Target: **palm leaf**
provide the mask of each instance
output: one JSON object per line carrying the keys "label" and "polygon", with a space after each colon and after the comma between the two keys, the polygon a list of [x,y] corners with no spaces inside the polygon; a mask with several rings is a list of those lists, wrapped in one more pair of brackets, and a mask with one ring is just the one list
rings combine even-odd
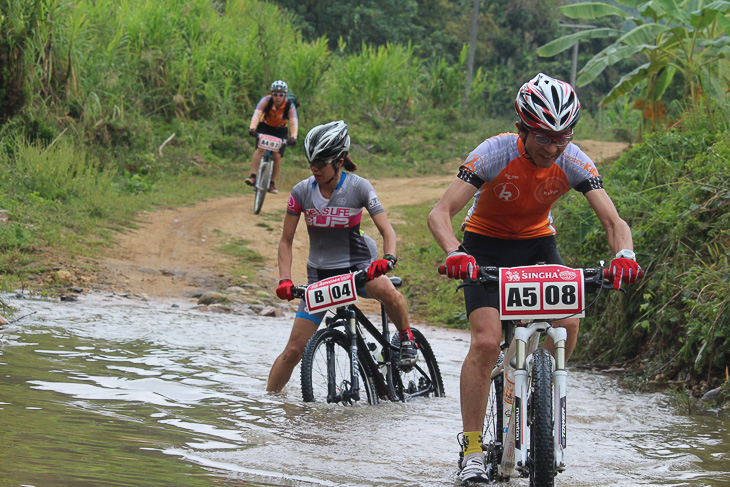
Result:
{"label": "palm leaf", "polygon": [[658,35],[670,29],[668,26],[655,23],[650,23],[648,24],[640,25],[629,32],[617,40],[618,43],[632,46],[636,46],[650,44],[654,44]]}
{"label": "palm leaf", "polygon": [[605,107],[607,105],[630,92],[636,85],[645,81],[646,80],[650,63],[645,63],[622,77],[601,102],[601,105]]}
{"label": "palm leaf", "polygon": [[[730,12],[730,2],[723,0],[718,0],[693,12],[690,16],[690,25],[697,30],[706,28],[716,21],[722,24],[722,22],[728,23],[728,18],[727,13]],[[727,28],[725,28],[726,34],[727,32]]]}
{"label": "palm leaf", "polygon": [[614,44],[608,47],[588,61],[584,67],[579,72],[575,83],[579,87],[587,85],[597,77],[608,67],[624,59],[631,57],[642,50],[644,46],[637,47],[631,46],[618,46]]}
{"label": "palm leaf", "polygon": [[626,12],[619,8],[610,4],[594,2],[587,2],[578,4],[566,5],[559,7],[559,11],[567,17],[573,19],[594,19],[612,15],[619,16],[624,19],[630,17]]}
{"label": "palm leaf", "polygon": [[538,48],[537,53],[539,56],[546,57],[553,56],[570,48],[578,41],[601,38],[618,37],[622,31],[610,28],[601,28],[578,32],[558,38]]}

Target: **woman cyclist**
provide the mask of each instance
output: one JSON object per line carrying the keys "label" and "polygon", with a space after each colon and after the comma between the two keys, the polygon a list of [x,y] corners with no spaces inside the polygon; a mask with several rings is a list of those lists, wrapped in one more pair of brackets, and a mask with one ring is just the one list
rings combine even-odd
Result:
{"label": "woman cyclist", "polygon": [[[252,117],[249,130],[250,136],[257,137],[260,133],[286,139],[288,145],[294,145],[297,139],[298,131],[298,119],[295,104],[287,100],[288,86],[283,80],[277,80],[272,83],[270,87],[271,94],[263,97],[259,102]],[[251,186],[255,186],[260,161],[266,149],[256,148],[251,163],[251,176],[244,181]],[[274,183],[280,169],[281,160],[286,146],[282,146],[279,151],[273,154],[274,164],[268,192],[273,193],[279,193]],[[289,131],[291,135],[287,140]]]}
{"label": "woman cyclist", "polygon": [[[310,284],[329,277],[366,269],[369,280],[359,292],[361,296],[377,299],[383,303],[386,311],[398,330],[401,342],[400,346],[399,367],[406,368],[414,366],[416,358],[416,349],[409,323],[409,316],[406,300],[385,275],[389,263],[396,264],[396,235],[370,182],[352,173],[357,168],[348,155],[350,144],[347,125],[341,120],[314,127],[307,135],[304,144],[305,155],[310,163],[312,176],[298,183],[292,190],[288,203],[278,250],[278,259],[280,282],[275,294],[281,299],[292,300],[292,244],[299,219],[303,213],[309,235],[310,246],[307,267],[308,280]],[[300,360],[308,339],[315,333],[326,312],[309,313],[303,300],[299,304],[288,344],[272,365],[266,390],[278,393],[287,383],[295,366]],[[384,258],[377,259],[377,244],[359,231],[363,209],[367,209],[383,239]]]}

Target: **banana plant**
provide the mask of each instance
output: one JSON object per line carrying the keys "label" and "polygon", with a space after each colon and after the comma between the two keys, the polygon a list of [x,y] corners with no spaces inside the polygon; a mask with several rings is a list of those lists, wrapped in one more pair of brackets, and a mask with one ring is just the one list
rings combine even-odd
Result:
{"label": "banana plant", "polygon": [[677,72],[684,78],[684,97],[694,100],[701,96],[725,95],[730,85],[730,2],[725,0],[706,2],[699,0],[617,0],[617,4],[634,10],[627,11],[618,6],[600,2],[588,2],[562,6],[558,9],[567,17],[586,21],[611,16],[632,22],[634,27],[627,31],[608,28],[596,28],[564,36],[541,46],[537,51],[540,56],[552,56],[568,49],[576,42],[599,38],[610,38],[616,40],[588,61],[579,72],[576,81],[577,86],[585,86],[597,78],[608,67],[619,61],[643,54],[645,62],[623,76],[601,102],[604,106],[629,93],[636,87],[643,87],[643,97],[637,101],[636,107],[641,108],[645,119],[656,120],[663,112],[661,98]]}

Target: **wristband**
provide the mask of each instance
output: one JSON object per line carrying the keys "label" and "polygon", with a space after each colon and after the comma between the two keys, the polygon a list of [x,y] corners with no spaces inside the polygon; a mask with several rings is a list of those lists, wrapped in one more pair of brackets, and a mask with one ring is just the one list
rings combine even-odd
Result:
{"label": "wristband", "polygon": [[628,249],[624,249],[622,250],[616,254],[616,258],[626,258],[631,260],[636,261],[636,257],[634,252]]}
{"label": "wristband", "polygon": [[280,279],[278,283],[281,284],[287,281],[292,282],[291,279],[287,278],[285,279]]}
{"label": "wristband", "polygon": [[460,244],[458,248],[448,252],[447,257],[460,252],[470,255],[468,251]]}

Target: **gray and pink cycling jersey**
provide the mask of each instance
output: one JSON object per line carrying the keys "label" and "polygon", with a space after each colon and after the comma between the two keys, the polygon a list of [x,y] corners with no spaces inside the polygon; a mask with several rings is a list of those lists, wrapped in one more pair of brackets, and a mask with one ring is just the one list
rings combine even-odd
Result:
{"label": "gray and pink cycling jersey", "polygon": [[360,229],[363,210],[367,209],[371,217],[385,211],[369,181],[359,176],[343,172],[333,193],[329,199],[324,198],[313,176],[298,183],[292,190],[287,205],[287,213],[296,216],[304,214],[310,242],[308,265],[320,269],[348,268],[371,262],[377,257],[377,246],[373,239],[363,234]]}

